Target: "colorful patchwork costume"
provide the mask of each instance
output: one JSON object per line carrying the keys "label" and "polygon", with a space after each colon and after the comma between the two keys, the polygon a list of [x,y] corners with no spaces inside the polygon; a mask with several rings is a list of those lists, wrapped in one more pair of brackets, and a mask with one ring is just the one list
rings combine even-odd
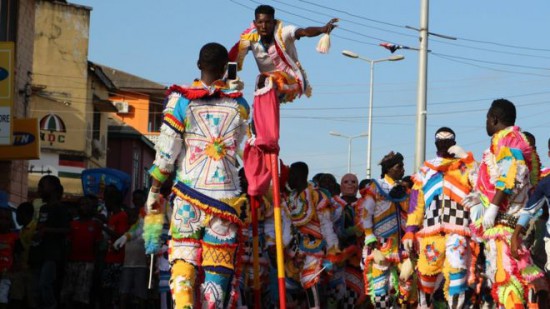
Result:
{"label": "colorful patchwork costume", "polygon": [[459,309],[464,307],[470,257],[470,224],[468,207],[463,206],[463,199],[470,193],[474,186],[473,176],[476,170],[476,164],[470,152],[466,158],[448,158],[438,157],[424,163],[419,172],[414,177],[415,183],[410,196],[409,212],[405,238],[415,238],[419,241],[418,260],[420,303],[421,308],[428,308],[431,304],[431,298],[443,276],[445,280],[444,292],[450,307]]}
{"label": "colorful patchwork costume", "polygon": [[520,260],[516,260],[509,254],[511,237],[514,231],[519,214],[527,202],[528,192],[531,187],[530,176],[531,164],[531,149],[526,138],[517,126],[510,126],[493,134],[490,148],[485,151],[480,165],[477,183],[477,189],[481,195],[481,201],[484,207],[488,207],[498,189],[506,193],[507,197],[503,205],[501,205],[496,218],[494,227],[483,231],[480,222],[476,222],[473,230],[480,234],[485,242],[485,252],[487,260],[487,268],[486,273],[492,285],[492,295],[498,306],[505,308],[523,308],[523,304],[527,302],[526,296],[532,282],[543,275],[540,269],[533,265],[528,251],[521,251]]}
{"label": "colorful patchwork costume", "polygon": [[[171,86],[164,111],[164,118],[156,148],[157,153],[150,175],[162,183],[172,171],[176,171],[176,180],[173,189],[173,209],[170,228],[169,259],[172,264],[172,272],[170,285],[175,302],[176,308],[199,308],[202,301],[205,308],[222,308],[236,304],[236,288],[238,272],[238,258],[240,226],[239,212],[245,199],[239,198],[240,188],[237,167],[237,153],[246,131],[249,108],[240,92],[229,90],[223,81],[217,81],[209,87],[197,79],[191,87]],[[203,280],[200,290],[194,286]]]}
{"label": "colorful patchwork costume", "polygon": [[309,97],[311,94],[311,89],[305,73],[298,59],[298,55],[294,43],[296,39],[295,34],[297,28],[291,25],[283,26],[282,21],[277,21],[275,28],[273,42],[268,46],[262,44],[260,35],[253,24],[241,34],[240,41],[229,51],[229,56],[233,61],[237,61],[239,70],[241,69],[246,55],[250,50],[253,53],[260,72],[265,75],[273,79],[274,84],[276,84],[280,103],[289,102],[293,101],[296,97],[304,94]]}
{"label": "colorful patchwork costume", "polygon": [[[386,174],[383,179],[377,180],[373,179],[366,196],[359,207],[361,214],[361,225],[364,230],[365,236],[363,255],[364,267],[365,289],[366,294],[370,295],[372,303],[378,308],[390,308],[393,301],[390,292],[399,293],[399,299],[409,298],[406,286],[399,286],[398,281],[399,264],[408,256],[401,248],[401,238],[404,234],[408,207],[408,196],[397,198],[390,196],[390,191],[398,184]],[[379,250],[386,260],[382,263],[376,263],[373,253],[368,248],[374,245],[375,249]]]}
{"label": "colorful patchwork costume", "polygon": [[[323,259],[326,255],[338,250],[338,240],[333,228],[330,218],[329,200],[325,194],[309,185],[306,189],[301,192],[292,191],[287,200],[283,202],[282,206],[286,215],[283,215],[283,223],[286,233],[292,225],[296,231],[296,238],[297,246],[293,260],[303,260],[303,264],[300,265],[299,274],[300,283],[305,290],[311,289],[316,291],[316,286],[320,279]],[[285,247],[289,242],[288,237],[285,237]],[[314,291],[314,297],[318,297],[318,294]],[[317,298],[314,303],[319,304],[319,300]]]}
{"label": "colorful patchwork costume", "polygon": [[338,261],[330,261],[334,263],[333,270],[328,282],[329,302],[334,302],[335,308],[354,308],[365,301],[363,277],[360,266],[361,258],[361,249],[363,242],[362,232],[357,223],[358,216],[356,216],[357,198],[353,197],[353,202],[349,203],[340,196],[333,196],[331,200],[333,209],[332,213],[334,229],[338,237],[340,248],[342,252],[338,257]]}

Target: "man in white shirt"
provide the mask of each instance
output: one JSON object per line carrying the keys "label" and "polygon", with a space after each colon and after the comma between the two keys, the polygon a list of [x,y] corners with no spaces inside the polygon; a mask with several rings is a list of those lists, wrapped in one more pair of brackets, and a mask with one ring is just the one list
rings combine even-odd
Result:
{"label": "man in white shirt", "polygon": [[239,70],[242,69],[242,65],[245,57],[248,51],[252,51],[261,75],[257,88],[263,88],[266,77],[271,76],[277,71],[278,80],[284,81],[284,84],[277,84],[279,92],[292,94],[285,98],[285,101],[292,101],[295,97],[303,94],[310,95],[311,91],[305,73],[298,59],[298,55],[294,42],[303,37],[313,37],[318,36],[324,33],[329,33],[338,25],[334,25],[339,19],[331,19],[325,26],[317,27],[298,28],[292,25],[288,25],[284,26],[280,20],[275,19],[275,9],[268,5],[259,5],[255,11],[255,18],[252,26],[242,33],[240,40],[232,49],[229,56],[231,61],[237,61]]}

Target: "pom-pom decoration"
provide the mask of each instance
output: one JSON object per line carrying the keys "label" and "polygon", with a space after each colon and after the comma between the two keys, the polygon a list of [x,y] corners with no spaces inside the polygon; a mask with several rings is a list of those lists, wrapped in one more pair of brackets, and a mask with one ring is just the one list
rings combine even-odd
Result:
{"label": "pom-pom decoration", "polygon": [[160,251],[161,247],[161,236],[163,227],[164,219],[164,214],[160,213],[150,213],[145,216],[144,221],[143,232],[143,236],[145,247],[146,254],[154,254]]}
{"label": "pom-pom decoration", "polygon": [[324,34],[320,39],[317,45],[316,49],[319,53],[326,54],[328,53],[331,45],[330,39],[330,35],[327,33],[328,34]]}

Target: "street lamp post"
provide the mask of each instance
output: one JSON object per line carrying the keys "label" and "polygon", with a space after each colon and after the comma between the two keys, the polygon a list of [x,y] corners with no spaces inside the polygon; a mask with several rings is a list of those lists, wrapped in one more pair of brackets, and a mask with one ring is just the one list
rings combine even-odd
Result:
{"label": "street lamp post", "polygon": [[352,144],[352,140],[356,138],[368,136],[368,133],[362,133],[358,135],[354,136],[347,136],[342,134],[338,132],[330,131],[329,134],[333,136],[341,137],[349,139],[348,140],[348,173],[352,172],[351,171],[351,162]]}
{"label": "street lamp post", "polygon": [[351,58],[363,60],[369,63],[370,67],[370,84],[369,107],[368,123],[367,158],[367,178],[371,178],[371,161],[372,147],[371,149],[372,141],[372,114],[373,104],[374,68],[374,64],[379,62],[390,61],[399,61],[405,58],[403,55],[396,55],[386,58],[379,59],[373,60],[363,56],[357,55],[359,54],[347,50],[342,51],[343,55]]}

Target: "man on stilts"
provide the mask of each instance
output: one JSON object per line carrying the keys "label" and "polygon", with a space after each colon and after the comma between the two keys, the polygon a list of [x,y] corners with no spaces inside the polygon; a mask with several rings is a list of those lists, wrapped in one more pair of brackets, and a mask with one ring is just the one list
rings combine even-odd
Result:
{"label": "man on stilts", "polygon": [[[302,94],[311,95],[311,90],[304,71],[298,59],[294,41],[304,36],[311,37],[330,32],[335,26],[336,18],[322,27],[297,28],[293,26],[283,26],[282,22],[275,19],[275,10],[270,6],[260,4],[255,11],[255,17],[253,25],[242,34],[240,40],[232,49],[230,53],[230,59],[237,62],[240,71],[247,52],[252,51],[261,73],[255,86],[253,136],[246,145],[244,155],[245,171],[249,184],[248,193],[254,197],[262,196],[269,189],[270,175],[273,182],[273,202],[277,249],[277,262],[280,308],[286,308],[281,222],[278,166],[279,138],[279,103],[290,102]],[[255,303],[260,303],[257,295]]]}

